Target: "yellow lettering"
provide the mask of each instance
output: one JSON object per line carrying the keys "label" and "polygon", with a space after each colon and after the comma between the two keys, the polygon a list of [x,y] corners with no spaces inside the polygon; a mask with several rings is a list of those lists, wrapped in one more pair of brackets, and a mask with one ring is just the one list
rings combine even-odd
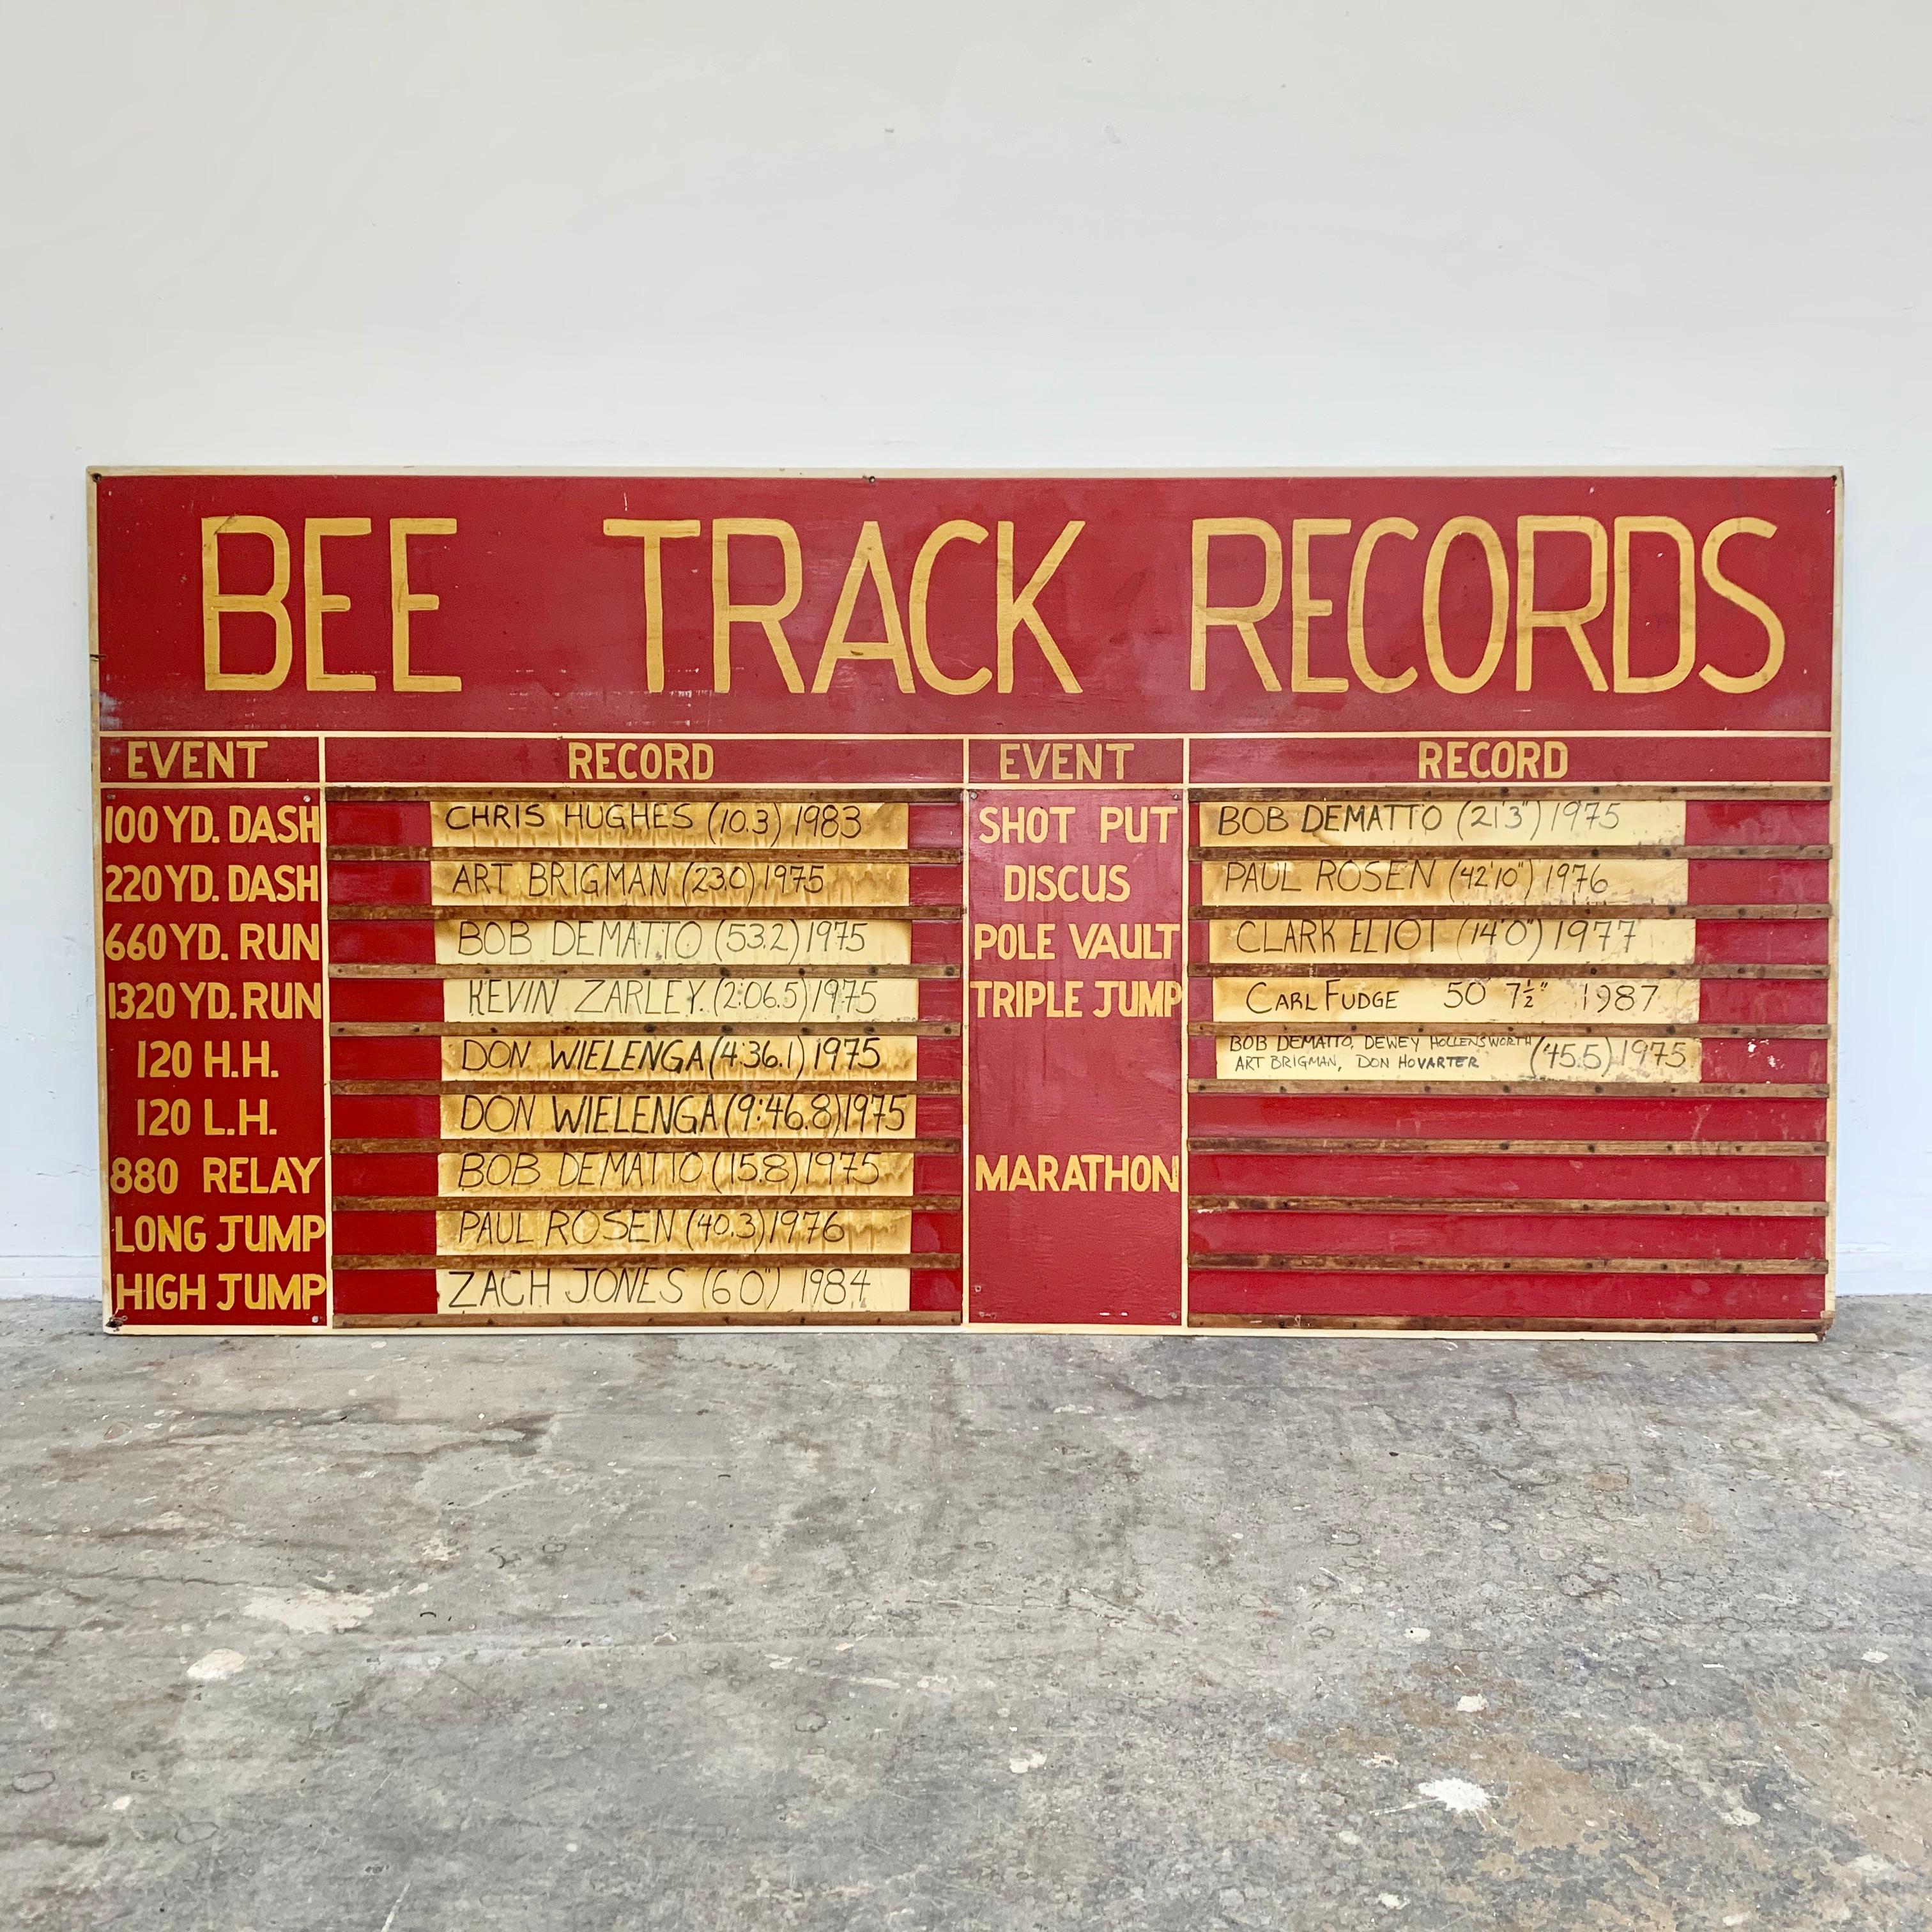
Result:
{"label": "yellow lettering", "polygon": [[1358,543],[1352,567],[1348,613],[1348,646],[1351,664],[1364,687],[1386,694],[1400,692],[1414,682],[1418,674],[1413,665],[1406,668],[1397,677],[1387,678],[1376,670],[1368,659],[1364,619],[1368,571],[1374,548],[1386,536],[1397,536],[1406,541],[1414,541],[1419,533],[1416,524],[1402,517],[1386,517],[1376,520],[1364,530]]}
{"label": "yellow lettering", "polygon": [[1767,604],[1730,579],[1721,569],[1720,557],[1723,544],[1738,533],[1767,539],[1775,536],[1777,526],[1758,518],[1740,517],[1720,522],[1707,534],[1701,549],[1701,563],[1705,579],[1718,594],[1756,618],[1766,632],[1767,650],[1764,662],[1756,671],[1742,678],[1706,664],[1700,669],[1700,676],[1717,690],[1742,694],[1762,688],[1778,674],[1784,658],[1786,638],[1782,622]]}
{"label": "yellow lettering", "polygon": [[[802,592],[802,566],[799,539],[794,526],[781,520],[758,518],[716,518],[712,524],[713,688],[721,692],[731,689],[731,628],[736,622],[757,622],[763,629],[788,692],[802,694],[806,688],[782,625],[796,606]],[[730,590],[730,543],[733,536],[766,536],[780,543],[784,560],[786,587],[779,600],[770,604],[734,604]]]}
{"label": "yellow lettering", "polygon": [[454,692],[463,688],[460,676],[416,674],[410,664],[410,618],[412,614],[432,612],[440,607],[438,596],[413,590],[409,581],[407,544],[410,536],[449,536],[457,532],[457,520],[452,518],[404,518],[389,520],[393,688],[397,691]]}
{"label": "yellow lettering", "polygon": [[[1507,636],[1509,604],[1508,566],[1501,542],[1492,526],[1484,519],[1465,516],[1451,518],[1443,525],[1433,541],[1426,564],[1423,598],[1423,620],[1425,645],[1432,673],[1440,687],[1453,692],[1468,694],[1485,686],[1502,656]],[[1475,671],[1465,677],[1450,670],[1446,658],[1442,631],[1441,590],[1444,566],[1450,548],[1458,538],[1474,538],[1481,544],[1487,566],[1491,601],[1488,635],[1484,655]]]}
{"label": "yellow lettering", "polygon": [[1013,640],[1018,626],[1024,624],[1030,631],[1064,691],[1078,692],[1082,688],[1034,605],[1036,597],[1064,560],[1085,524],[1082,520],[1069,520],[1017,598],[1014,594],[1014,524],[1003,520],[998,524],[997,584],[998,691],[1010,692],[1013,687]]}
{"label": "yellow lettering", "polygon": [[[1278,605],[1282,586],[1282,559],[1279,532],[1264,520],[1247,518],[1196,518],[1192,525],[1192,604],[1190,661],[1190,689],[1205,690],[1208,632],[1213,627],[1236,628],[1264,689],[1278,693],[1282,687],[1259,638],[1258,623]],[[1264,546],[1264,578],[1262,596],[1251,604],[1217,607],[1208,602],[1210,547],[1214,537],[1239,536],[1253,537]]]}
{"label": "yellow lettering", "polygon": [[646,688],[652,693],[664,690],[664,610],[662,579],[662,545],[664,541],[694,538],[700,533],[700,525],[696,520],[644,520],[606,518],[602,525],[605,536],[642,539],[643,578],[646,616]]}
{"label": "yellow lettering", "polygon": [[[1584,627],[1602,614],[1608,592],[1607,540],[1603,524],[1596,519],[1578,516],[1522,516],[1517,522],[1516,689],[1526,692],[1532,688],[1534,634],[1539,628],[1556,628],[1567,634],[1593,689],[1601,692],[1609,688]],[[1588,539],[1591,555],[1589,590],[1585,603],[1568,609],[1538,609],[1534,586],[1536,537],[1545,532],[1578,534]]]}
{"label": "yellow lettering", "polygon": [[345,612],[352,607],[349,597],[324,590],[321,546],[324,538],[365,536],[370,533],[371,523],[368,518],[306,518],[304,525],[304,608],[306,686],[311,690],[374,690],[377,683],[374,674],[331,673],[324,667],[322,618],[326,614]]}
{"label": "yellow lettering", "polygon": [[[1612,666],[1616,689],[1621,692],[1653,692],[1671,689],[1689,676],[1696,652],[1696,571],[1691,534],[1682,523],[1670,517],[1618,517],[1614,522],[1615,607],[1612,620]],[[1679,610],[1677,658],[1669,670],[1652,675],[1636,676],[1629,668],[1631,589],[1630,537],[1637,532],[1667,536],[1676,545],[1678,554]]]}
{"label": "yellow lettering", "polygon": [[984,527],[967,520],[952,520],[940,525],[928,536],[916,560],[910,586],[908,616],[912,658],[922,679],[931,687],[952,695],[968,695],[979,690],[992,677],[992,668],[982,665],[966,678],[956,678],[940,670],[932,657],[928,644],[928,616],[930,579],[940,552],[947,544],[957,541],[982,544],[988,534]]}
{"label": "yellow lettering", "polygon": [[1309,662],[1310,624],[1311,618],[1329,615],[1333,610],[1332,599],[1313,598],[1310,594],[1310,542],[1315,536],[1346,535],[1352,526],[1348,520],[1325,518],[1295,518],[1291,527],[1291,608],[1292,622],[1291,688],[1296,691],[1337,692],[1348,690],[1348,680],[1343,676],[1316,676],[1311,674]]}
{"label": "yellow lettering", "polygon": [[[286,533],[278,523],[263,517],[236,514],[203,518],[200,524],[205,688],[210,690],[268,690],[278,688],[286,677],[292,662],[292,632],[286,602],[290,579],[290,550]],[[220,620],[224,614],[263,614],[271,619],[274,637],[274,658],[271,669],[262,672],[230,672],[222,668]],[[220,586],[219,545],[222,536],[256,535],[267,538],[272,544],[273,575],[269,590],[261,592],[226,592]]]}
{"label": "yellow lettering", "polygon": [[[869,519],[863,524],[838,596],[812,687],[814,695],[826,692],[838,663],[847,661],[892,662],[899,690],[910,695],[915,689],[894,588],[878,524]],[[861,585],[869,577],[880,602],[885,638],[871,640],[851,639],[848,634]]]}

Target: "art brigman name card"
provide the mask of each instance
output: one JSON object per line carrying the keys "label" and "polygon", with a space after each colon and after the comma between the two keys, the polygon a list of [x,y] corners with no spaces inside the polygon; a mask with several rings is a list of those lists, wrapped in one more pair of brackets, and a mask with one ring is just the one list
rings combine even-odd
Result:
{"label": "art brigman name card", "polygon": [[1834,475],[1128,477],[315,476],[99,472],[92,476],[106,1316],[123,1330],[755,1323],[1202,1330],[1354,1328],[1816,1334],[1829,1322],[1838,479]]}

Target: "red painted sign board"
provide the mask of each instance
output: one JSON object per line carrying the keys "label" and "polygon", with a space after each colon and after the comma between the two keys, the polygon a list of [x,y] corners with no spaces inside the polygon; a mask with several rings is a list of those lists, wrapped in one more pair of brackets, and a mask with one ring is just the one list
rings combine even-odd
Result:
{"label": "red painted sign board", "polygon": [[93,478],[106,1312],[123,1329],[763,1323],[1065,1328],[1819,1332],[1828,1320],[1838,480],[1834,475],[1132,477],[318,476],[99,472]]}

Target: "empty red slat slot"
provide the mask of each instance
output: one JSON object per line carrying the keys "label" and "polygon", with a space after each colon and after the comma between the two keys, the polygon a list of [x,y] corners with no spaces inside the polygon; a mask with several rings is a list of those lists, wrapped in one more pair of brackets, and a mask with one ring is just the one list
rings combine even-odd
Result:
{"label": "empty red slat slot", "polygon": [[956,1272],[916,1269],[911,1272],[908,1304],[913,1311],[959,1312],[962,1306],[960,1279]]}
{"label": "empty red slat slot", "polygon": [[958,963],[963,956],[959,922],[952,920],[930,920],[914,922],[911,929],[911,958],[915,964]]}
{"label": "empty red slat slot", "polygon": [[1828,923],[1825,920],[1744,920],[1698,921],[1695,956],[1699,964],[1826,964],[1828,956]]}
{"label": "empty red slat slot", "polygon": [[362,1096],[334,1095],[332,1106],[332,1130],[336,1138],[435,1138],[440,1132],[440,1108],[436,1096]]}
{"label": "empty red slat slot", "polygon": [[330,1013],[334,1022],[362,1022],[441,1021],[445,1010],[442,981],[430,980],[371,980],[336,978],[330,982]]}
{"label": "empty red slat slot", "polygon": [[1702,1078],[1709,1084],[1751,1083],[1784,1084],[1823,1082],[1828,1078],[1828,1048],[1826,1042],[1818,1040],[1710,1039],[1702,1043]]}
{"label": "empty red slat slot", "polygon": [[1821,980],[1706,980],[1700,985],[1700,1018],[1710,1024],[1825,1024],[1828,1015],[1828,984]]}
{"label": "empty red slat slot", "polygon": [[332,1040],[330,1063],[332,1078],[340,1080],[438,1080],[440,1077],[440,1040],[435,1036],[338,1037]]}
{"label": "empty red slat slot", "polygon": [[916,982],[918,989],[917,1013],[920,1020],[959,1022],[962,1017],[964,981],[926,979]]}
{"label": "empty red slat slot", "polygon": [[908,807],[908,844],[914,848],[958,848],[962,844],[962,808],[957,802],[915,802]]}
{"label": "empty red slat slot", "polygon": [[942,1252],[957,1254],[960,1252],[962,1216],[957,1213],[918,1212],[912,1216],[912,1249],[914,1254]]}
{"label": "empty red slat slot", "polygon": [[436,1312],[436,1278],[434,1270],[362,1270],[338,1264],[332,1279],[333,1306],[337,1316],[429,1315]]}
{"label": "empty red slat slot", "polygon": [[1196,1270],[1190,1275],[1190,1306],[1194,1314],[1238,1313],[1394,1318],[1426,1325],[1429,1321],[1650,1321],[1692,1323],[1804,1322],[1822,1319],[1824,1288],[1820,1276],[1662,1276],[1559,1274],[1424,1275],[1397,1273],[1232,1273]]}
{"label": "empty red slat slot", "polygon": [[[962,1193],[962,1156],[956,1154],[916,1154],[914,1157],[913,1185],[914,1192],[921,1195],[957,1195]],[[892,1197],[880,1196],[882,1204],[889,1204]]]}
{"label": "empty red slat slot", "polygon": [[352,1255],[434,1255],[436,1246],[435,1216],[432,1213],[410,1211],[365,1212],[336,1213],[332,1224],[332,1252],[340,1259]]}
{"label": "empty red slat slot", "polygon": [[434,960],[434,926],[428,921],[332,921],[328,927],[328,944],[332,964],[430,964]]}
{"label": "empty red slat slot", "polygon": [[427,846],[431,842],[430,813],[428,803],[396,801],[332,803],[328,806],[326,824],[328,842],[331,845],[398,845]]}
{"label": "empty red slat slot", "polygon": [[1692,800],[1686,803],[1685,836],[1687,843],[1724,844],[1822,844],[1830,842],[1830,807],[1827,802],[1768,800]]}
{"label": "empty red slat slot", "polygon": [[329,892],[332,904],[419,905],[430,902],[430,871],[427,862],[337,861],[329,866]]}
{"label": "empty red slat slot", "polygon": [[962,868],[956,865],[916,866],[908,868],[908,898],[914,905],[958,905],[963,902],[963,881]]}
{"label": "empty red slat slot", "polygon": [[1826,1163],[1821,1160],[1688,1155],[1648,1156],[1515,1155],[1206,1154],[1197,1152],[1189,1160],[1189,1186],[1192,1195],[1568,1199],[1731,1200],[1819,1200],[1823,1198]]}
{"label": "empty red slat slot", "polygon": [[333,1192],[336,1198],[361,1196],[430,1196],[438,1192],[438,1168],[435,1156],[427,1154],[336,1154],[332,1162]]}
{"label": "empty red slat slot", "polygon": [[918,1041],[917,1072],[920,1079],[958,1079],[962,1076],[962,1045],[959,1037],[926,1036]]}
{"label": "empty red slat slot", "polygon": [[1196,1255],[1253,1254],[1615,1258],[1762,1260],[1821,1258],[1825,1250],[1822,1218],[1717,1216],[1573,1216],[1510,1214],[1200,1212],[1190,1214],[1190,1251]]}
{"label": "empty red slat slot", "polygon": [[1694,860],[1689,866],[1689,902],[1694,905],[1822,904],[1829,898],[1829,865],[1824,860]]}

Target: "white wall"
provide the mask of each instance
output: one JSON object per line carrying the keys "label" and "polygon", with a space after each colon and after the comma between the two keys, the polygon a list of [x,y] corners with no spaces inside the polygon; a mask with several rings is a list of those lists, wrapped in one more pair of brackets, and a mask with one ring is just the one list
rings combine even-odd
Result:
{"label": "white wall", "polygon": [[1915,0],[1369,4],[734,0],[734,4],[143,0],[51,7],[14,0],[0,62],[0,706],[4,838],[0,1278],[10,1288],[94,1292],[97,1232],[82,466],[1064,467],[1845,464],[1847,470],[1840,1226],[1844,1290],[1929,1286],[1925,719],[1932,684],[1921,591],[1932,511],[1932,131],[1924,83],[1932,30]]}

